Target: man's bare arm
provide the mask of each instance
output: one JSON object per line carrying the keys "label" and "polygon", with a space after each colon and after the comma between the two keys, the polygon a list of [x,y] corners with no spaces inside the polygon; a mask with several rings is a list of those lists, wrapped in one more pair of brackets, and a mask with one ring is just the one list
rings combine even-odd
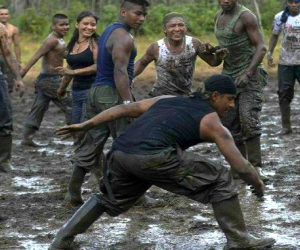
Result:
{"label": "man's bare arm", "polygon": [[78,131],[86,131],[99,125],[105,123],[118,119],[122,117],[130,117],[134,118],[138,117],[148,110],[150,107],[160,99],[173,97],[175,96],[160,96],[149,99],[142,100],[134,103],[118,105],[108,109],[100,113],[94,117],[82,123],[65,126],[57,129],[56,132],[59,135],[64,135],[63,139],[66,139],[72,136],[72,133]]}
{"label": "man's bare arm", "polygon": [[14,27],[14,33],[12,39],[13,44],[14,46],[14,50],[16,59],[20,65],[21,63],[21,51],[20,40],[20,36],[19,29],[16,27]]}
{"label": "man's bare arm", "polygon": [[24,92],[24,85],[22,81],[21,76],[19,72],[19,68],[17,63],[16,62],[13,58],[12,53],[9,46],[8,41],[6,28],[2,25],[0,27],[0,46],[1,52],[7,64],[14,76],[15,80],[15,87],[16,91],[20,90],[20,96],[22,96]]}
{"label": "man's bare arm", "polygon": [[38,60],[54,48],[58,43],[57,39],[51,38],[47,38],[42,44],[40,48],[38,50],[34,55],[24,67],[21,71],[21,76],[24,77],[31,68]]}
{"label": "man's bare arm", "polygon": [[256,48],[250,65],[247,70],[253,73],[262,61],[266,53],[267,49],[265,44],[263,38],[260,27],[259,26],[258,21],[256,17],[253,13],[249,12],[245,12],[245,13],[241,15],[241,20],[252,44]]}
{"label": "man's bare arm", "polygon": [[147,49],[144,55],[135,63],[134,68],[134,73],[133,77],[135,77],[142,73],[147,66],[153,61],[157,60],[158,48],[157,43],[153,43],[155,44],[151,44]]}
{"label": "man's bare arm", "polygon": [[123,101],[124,100],[132,100],[130,89],[130,84],[127,69],[129,62],[131,54],[134,48],[134,42],[132,36],[126,31],[122,29],[116,29],[110,37],[108,42],[110,41],[112,45],[112,58],[114,65],[114,77],[116,88]]}
{"label": "man's bare arm", "polygon": [[221,123],[217,113],[210,113],[203,118],[200,125],[200,132],[201,138],[205,141],[212,142],[216,143],[220,151],[223,155],[232,168],[237,171],[240,177],[245,181],[253,186],[255,190],[256,195],[260,197],[264,195],[264,185],[259,176],[257,172],[251,164],[242,156],[240,152],[237,148],[231,134]]}

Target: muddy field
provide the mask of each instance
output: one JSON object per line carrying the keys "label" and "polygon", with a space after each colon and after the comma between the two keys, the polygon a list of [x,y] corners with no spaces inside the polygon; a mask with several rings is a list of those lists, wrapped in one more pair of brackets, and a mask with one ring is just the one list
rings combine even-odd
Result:
{"label": "muddy field", "polygon": [[[12,162],[15,168],[11,174],[0,174],[0,249],[19,249],[38,250],[47,249],[55,233],[74,212],[64,206],[63,200],[71,170],[70,160],[74,149],[71,141],[61,141],[59,137],[54,134],[54,129],[64,124],[63,115],[55,106],[51,105],[49,110],[36,137],[38,141],[50,143],[48,147],[37,149],[20,145],[22,125],[26,115],[30,109],[34,95],[32,87],[28,87],[25,97],[21,100],[13,95],[14,117],[14,138]],[[135,206],[127,213],[115,218],[104,215],[84,234],[77,237],[76,242],[76,249],[148,250],[214,250],[220,250],[226,241],[213,216],[211,205],[203,205],[152,187],[148,195],[159,200],[159,204],[154,207]],[[271,178],[266,193],[264,201],[257,200],[251,193],[249,187],[239,182],[241,203],[249,230],[257,236],[266,236],[273,237],[278,241],[273,249],[290,250],[300,249],[300,114],[300,89],[298,85],[292,108],[293,134],[280,137],[274,134],[280,129],[280,117],[276,92],[276,82],[273,78],[265,89],[265,100],[262,116],[263,127],[262,146],[264,165],[264,173]],[[224,163],[224,159],[220,157],[214,145],[205,144],[191,149],[210,158]],[[83,196],[86,200],[91,193],[98,191],[93,179],[87,176],[83,189]],[[139,99],[146,94],[150,86],[137,83],[135,89],[135,93]]]}

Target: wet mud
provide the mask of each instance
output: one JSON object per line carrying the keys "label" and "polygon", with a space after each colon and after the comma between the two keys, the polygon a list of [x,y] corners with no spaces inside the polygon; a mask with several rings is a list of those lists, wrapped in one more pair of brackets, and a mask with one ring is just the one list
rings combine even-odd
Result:
{"label": "wet mud", "polygon": [[[37,141],[50,143],[47,147],[37,149],[21,145],[22,124],[31,106],[34,96],[32,88],[28,88],[26,95],[22,100],[13,95],[14,119],[14,137],[12,162],[14,166],[13,172],[9,174],[0,174],[0,249],[17,249],[40,250],[47,249],[56,232],[75,211],[65,206],[63,201],[67,185],[72,169],[70,161],[74,148],[71,141],[62,141],[54,132],[55,128],[64,124],[64,116],[52,103],[36,136]],[[262,115],[263,130],[262,141],[262,149],[264,165],[263,171],[271,180],[267,186],[266,193],[263,201],[257,199],[253,196],[249,187],[239,181],[241,203],[247,225],[250,232],[257,236],[274,237],[277,242],[273,249],[282,250],[293,250],[300,249],[300,119],[300,90],[298,85],[292,107],[292,123],[293,133],[285,136],[277,136],[276,132],[280,131],[280,115],[276,91],[277,83],[273,78],[265,89],[265,100]],[[74,249],[100,249],[129,250],[135,249],[164,250],[214,250],[222,249],[226,241],[214,218],[211,206],[201,204],[153,187],[148,192],[149,196],[160,201],[157,205],[152,207],[136,206],[126,213],[117,217],[112,218],[105,214],[84,234],[77,236]],[[211,144],[204,144],[190,149],[209,158],[226,164],[215,146]],[[83,186],[83,196],[85,200],[94,192],[98,192],[97,185],[92,176],[88,175]],[[146,96],[150,85],[137,83],[134,91],[138,100]]]}

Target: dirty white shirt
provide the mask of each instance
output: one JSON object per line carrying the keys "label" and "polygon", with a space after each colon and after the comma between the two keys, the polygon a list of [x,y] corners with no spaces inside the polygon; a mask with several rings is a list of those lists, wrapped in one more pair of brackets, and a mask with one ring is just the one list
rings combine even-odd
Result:
{"label": "dirty white shirt", "polygon": [[281,43],[279,60],[279,64],[286,65],[300,65],[300,14],[296,16],[289,16],[286,23],[282,23],[280,20],[283,11],[276,14],[274,19],[273,26],[273,34],[278,35],[282,32]]}
{"label": "dirty white shirt", "polygon": [[185,36],[185,48],[181,54],[175,55],[172,54],[167,47],[163,38],[157,42],[159,47],[159,54],[158,59],[156,62],[156,82],[153,86],[152,92],[153,96],[165,94],[178,95],[185,95],[189,94],[192,90],[192,83],[195,66],[196,56],[196,51],[193,45],[191,36]]}

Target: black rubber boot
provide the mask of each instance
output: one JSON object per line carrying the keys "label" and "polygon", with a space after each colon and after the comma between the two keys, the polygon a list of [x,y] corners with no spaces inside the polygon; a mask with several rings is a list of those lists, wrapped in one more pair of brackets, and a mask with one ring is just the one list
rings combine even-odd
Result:
{"label": "black rubber boot", "polygon": [[72,249],[72,244],[75,238],[75,236],[86,231],[104,212],[104,208],[101,204],[99,199],[96,195],[92,195],[76,212],[72,217],[58,232],[50,245],[49,250]]}
{"label": "black rubber boot", "polygon": [[280,135],[284,135],[292,133],[290,117],[291,111],[290,104],[286,103],[281,103],[283,104],[280,104],[281,117],[282,123],[282,129],[276,134]]}
{"label": "black rubber boot", "polygon": [[36,129],[32,127],[24,127],[23,136],[21,143],[21,145],[35,147],[44,147],[48,146],[48,144],[44,144],[35,142],[33,139],[35,135]]}
{"label": "black rubber boot", "polygon": [[83,184],[86,173],[86,170],[83,168],[74,165],[73,170],[69,184],[67,193],[65,197],[65,201],[67,206],[75,207],[83,204],[84,203],[81,196],[81,188]]}
{"label": "black rubber boot", "polygon": [[8,135],[6,136],[1,136],[0,139],[0,172],[8,173],[12,171],[13,170],[13,166],[12,166],[10,161],[11,157],[12,143],[12,135]]}
{"label": "black rubber boot", "polygon": [[220,227],[224,233],[227,239],[227,243],[224,249],[229,250],[237,249],[241,250],[258,249],[264,249],[268,247],[272,247],[276,241],[272,238],[257,238],[252,235],[247,231],[243,216],[240,205],[238,196],[212,204],[214,212],[215,217]]}

